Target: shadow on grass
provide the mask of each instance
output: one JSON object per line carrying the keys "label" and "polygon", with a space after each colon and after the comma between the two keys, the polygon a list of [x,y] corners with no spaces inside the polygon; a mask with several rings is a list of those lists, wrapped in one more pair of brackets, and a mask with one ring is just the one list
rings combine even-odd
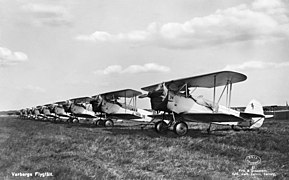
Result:
{"label": "shadow on grass", "polygon": [[[178,138],[181,137],[173,132],[174,131],[169,130],[166,132],[161,134],[156,132],[153,128],[141,129],[142,128],[136,129],[129,128],[122,126],[121,127],[106,128],[102,130],[107,131],[111,133],[111,135],[136,135],[147,136],[153,138],[165,137],[172,138]],[[201,129],[189,129],[187,134],[184,136],[187,136],[193,138],[204,138],[214,136],[227,136],[224,134],[209,134]]]}

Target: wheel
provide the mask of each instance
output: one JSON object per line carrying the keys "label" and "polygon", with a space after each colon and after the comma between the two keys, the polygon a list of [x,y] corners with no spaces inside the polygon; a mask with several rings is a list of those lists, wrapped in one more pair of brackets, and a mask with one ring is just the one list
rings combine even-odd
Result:
{"label": "wheel", "polygon": [[114,125],[113,121],[110,119],[106,119],[108,120],[105,120],[104,126],[107,127],[113,127]]}
{"label": "wheel", "polygon": [[188,131],[188,125],[184,122],[180,121],[182,122],[177,122],[174,126],[174,131],[177,135],[182,136],[186,135]]}
{"label": "wheel", "polygon": [[92,124],[95,126],[100,126],[100,120],[96,120],[95,122],[94,120]]}
{"label": "wheel", "polygon": [[79,120],[76,118],[75,117],[72,121],[72,123],[79,123]]}
{"label": "wheel", "polygon": [[168,129],[168,124],[164,121],[159,121],[155,123],[155,129],[157,133],[163,133],[167,131]]}
{"label": "wheel", "polygon": [[104,126],[104,122],[106,121],[103,120],[98,120],[97,122],[97,126]]}

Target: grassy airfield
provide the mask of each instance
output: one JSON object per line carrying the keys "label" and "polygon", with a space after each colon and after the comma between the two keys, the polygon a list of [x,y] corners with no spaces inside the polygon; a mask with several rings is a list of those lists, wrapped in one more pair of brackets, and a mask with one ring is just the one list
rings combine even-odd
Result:
{"label": "grassy airfield", "polygon": [[[86,124],[79,125],[71,124],[59,124],[30,120],[22,120],[16,117],[0,117],[0,179],[107,179],[234,179],[289,179],[289,121],[266,120],[262,128],[258,131],[245,131],[219,130],[227,127],[213,126],[218,130],[209,135],[205,132],[208,125],[191,123],[189,133],[183,137],[178,137],[172,132],[162,135],[157,134],[151,126],[142,131],[137,123],[116,123],[116,127],[106,128],[93,127]],[[262,172],[254,175],[243,173],[251,168],[244,159],[249,155],[258,155],[262,161],[254,168]],[[29,173],[34,174],[29,178],[14,176],[11,173]],[[36,172],[53,174],[53,176],[42,178],[35,174]]]}

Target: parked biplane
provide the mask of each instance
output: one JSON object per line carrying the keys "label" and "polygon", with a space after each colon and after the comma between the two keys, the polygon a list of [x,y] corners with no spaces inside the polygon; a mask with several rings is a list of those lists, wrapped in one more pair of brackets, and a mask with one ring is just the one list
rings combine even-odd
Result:
{"label": "parked biplane", "polygon": [[26,119],[28,117],[27,113],[27,109],[21,109],[20,111],[19,109],[19,114],[21,115],[19,115],[21,119]]}
{"label": "parked biplane", "polygon": [[36,112],[37,116],[37,119],[43,120],[47,120],[48,118],[43,112],[44,106],[36,106],[36,108],[38,112]]}
{"label": "parked biplane", "polygon": [[70,119],[68,118],[72,118],[72,117],[69,112],[69,108],[65,106],[66,102],[67,101],[59,101],[61,102],[57,102],[53,104],[53,110],[56,115],[57,115],[59,120],[61,119],[68,120]]}
{"label": "parked biplane", "polygon": [[[251,101],[244,112],[237,111],[230,108],[231,101],[232,87],[233,84],[244,81],[247,79],[246,75],[240,73],[229,71],[222,71],[213,73],[169,81],[141,88],[141,89],[150,93],[141,97],[150,97],[152,109],[156,111],[162,111],[162,114],[151,115],[152,118],[162,120],[155,123],[155,130],[160,133],[170,129],[179,135],[185,135],[188,131],[188,126],[186,122],[198,122],[209,123],[208,133],[210,133],[211,124],[228,125],[234,127],[251,128],[259,128],[263,123],[265,117],[260,103],[256,101]],[[202,96],[194,97],[189,88],[213,88],[213,101],[206,100]],[[220,86],[224,86],[219,98],[216,100],[216,87]],[[226,106],[219,105],[219,103],[225,91],[226,91]]]}
{"label": "parked biplane", "polygon": [[96,113],[92,111],[91,104],[90,105],[91,98],[89,97],[78,97],[80,98],[75,98],[68,100],[64,103],[65,102],[61,103],[64,108],[64,111],[65,109],[66,113],[70,113],[70,117],[68,120],[69,122],[78,123],[80,119],[93,119],[98,117],[94,114]]}
{"label": "parked biplane", "polygon": [[[91,102],[93,111],[97,113],[101,113],[97,116],[101,117],[95,123],[99,126],[113,126],[114,124],[113,119],[127,120],[144,121],[149,121],[152,119],[151,118],[147,116],[152,114],[152,113],[148,111],[141,109],[137,108],[137,96],[141,95],[142,93],[138,91],[131,89],[123,89],[125,90],[121,90],[110,92],[105,93],[93,96]],[[121,98],[123,102],[120,101]]]}

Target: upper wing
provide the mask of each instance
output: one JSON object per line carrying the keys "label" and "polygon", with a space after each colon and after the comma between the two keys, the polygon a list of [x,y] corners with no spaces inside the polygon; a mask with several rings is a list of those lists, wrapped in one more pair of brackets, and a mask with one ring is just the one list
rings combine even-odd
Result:
{"label": "upper wing", "polygon": [[70,99],[70,101],[72,101],[74,103],[84,103],[88,102],[93,98],[87,97],[81,97],[77,98]]}
{"label": "upper wing", "polygon": [[123,89],[125,90],[121,90],[110,92],[105,93],[101,94],[100,95],[108,97],[112,97],[116,98],[120,97],[124,97],[128,98],[135,97],[142,94],[141,92],[131,89]]}
{"label": "upper wing", "polygon": [[[200,87],[209,88],[226,85],[228,82],[233,84],[239,82],[243,81],[247,79],[247,76],[243,74],[231,71],[222,71],[218,72],[202,75],[192,77],[173,80],[165,82],[165,84],[169,87],[171,84],[175,87],[179,88],[185,84],[187,84],[188,88],[191,87]],[[157,84],[153,85],[141,88],[141,89],[145,91],[150,91],[148,92],[155,90],[158,86],[160,84]]]}
{"label": "upper wing", "polygon": [[67,101],[60,101],[58,102],[53,103],[55,104],[62,105],[67,103]]}
{"label": "upper wing", "polygon": [[[184,114],[176,114],[175,117],[178,120],[186,121],[191,122],[202,122],[206,123],[217,122],[240,122],[245,121],[244,119],[233,115],[220,113],[188,113]],[[149,115],[149,117],[160,119],[170,120],[172,119],[172,115],[170,114],[168,115]]]}

